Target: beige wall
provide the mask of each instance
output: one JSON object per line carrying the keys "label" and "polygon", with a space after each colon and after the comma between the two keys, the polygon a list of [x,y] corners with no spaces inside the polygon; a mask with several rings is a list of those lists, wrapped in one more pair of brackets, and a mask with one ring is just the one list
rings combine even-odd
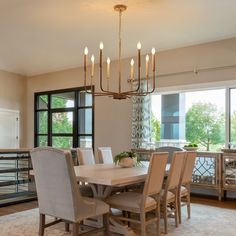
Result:
{"label": "beige wall", "polygon": [[[186,87],[195,88],[199,86],[203,87],[208,86],[224,85],[230,81],[232,85],[236,85],[236,67],[215,70],[201,71],[197,74],[193,73],[194,68],[199,69],[236,65],[236,38],[232,39],[178,49],[159,52],[157,54],[157,65],[159,77],[157,79],[157,91],[164,89],[170,90],[173,88],[182,89]],[[112,147],[114,153],[130,148],[131,144],[131,115],[132,105],[130,100],[118,101],[105,97],[96,97],[95,104],[95,147],[107,145]],[[33,97],[35,92],[83,86],[83,71],[81,67],[75,69],[67,70],[28,78],[27,87],[27,144],[29,148],[33,146]],[[125,82],[128,77],[129,71],[129,59],[123,61],[125,68],[123,72],[123,78]],[[112,62],[110,67],[112,67],[111,74],[115,76],[114,81],[117,77],[117,72],[116,63]],[[183,74],[174,74],[167,76],[166,74],[184,72]],[[96,66],[95,75],[98,70]],[[143,61],[144,64],[144,56]]]}
{"label": "beige wall", "polygon": [[20,113],[20,146],[25,148],[26,144],[26,91],[26,80],[27,79],[22,76],[0,70],[0,108],[12,110],[18,110]]}

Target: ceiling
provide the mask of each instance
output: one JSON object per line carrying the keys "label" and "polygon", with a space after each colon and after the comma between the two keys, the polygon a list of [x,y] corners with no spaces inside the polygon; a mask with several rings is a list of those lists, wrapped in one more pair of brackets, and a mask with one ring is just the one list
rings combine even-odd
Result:
{"label": "ceiling", "polygon": [[154,46],[159,51],[223,39],[236,37],[236,0],[230,0],[119,0],[39,0],[35,1],[29,0],[0,0],[0,69],[29,76],[76,67],[82,65],[84,47],[88,46],[89,52],[93,52],[98,59],[98,48],[101,40],[104,44],[104,54],[116,60],[118,52],[117,48],[118,24],[118,13],[113,10],[113,5],[121,2],[129,6],[122,19],[123,57],[128,57],[136,54],[136,43],[141,40],[143,53],[145,53]]}

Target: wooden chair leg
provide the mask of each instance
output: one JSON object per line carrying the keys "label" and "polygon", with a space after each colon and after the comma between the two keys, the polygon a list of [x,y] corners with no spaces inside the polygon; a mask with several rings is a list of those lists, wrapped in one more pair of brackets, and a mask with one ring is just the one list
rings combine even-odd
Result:
{"label": "wooden chair leg", "polygon": [[164,233],[167,234],[167,203],[165,202],[163,206],[164,207],[163,211],[164,225]]}
{"label": "wooden chair leg", "polygon": [[79,234],[79,223],[73,223],[73,234],[71,235],[75,236],[78,236]]}
{"label": "wooden chair leg", "polygon": [[146,214],[147,213],[143,212],[140,214],[141,222],[141,236],[146,236]]}
{"label": "wooden chair leg", "polygon": [[65,231],[68,232],[69,232],[69,223],[66,222],[65,225]]}
{"label": "wooden chair leg", "polygon": [[39,230],[39,236],[44,236],[45,222],[45,215],[44,214],[40,214]]}
{"label": "wooden chair leg", "polygon": [[110,223],[109,218],[110,214],[108,213],[109,214],[104,214],[103,217],[104,226],[105,230],[105,234],[106,236],[110,236],[111,235],[110,230]]}
{"label": "wooden chair leg", "polygon": [[182,211],[181,206],[181,194],[179,194],[178,197],[178,203],[179,217],[179,224],[183,223],[182,222],[182,216],[181,209]]}
{"label": "wooden chair leg", "polygon": [[157,235],[159,236],[160,234],[160,201],[157,202],[156,214],[157,220],[156,224],[157,230]]}
{"label": "wooden chair leg", "polygon": [[187,199],[187,207],[188,219],[190,219],[191,215],[191,211],[190,206],[191,202],[190,204],[190,192],[188,192]]}
{"label": "wooden chair leg", "polygon": [[176,194],[174,206],[175,208],[175,226],[178,227],[179,223],[179,212],[178,201],[178,197]]}

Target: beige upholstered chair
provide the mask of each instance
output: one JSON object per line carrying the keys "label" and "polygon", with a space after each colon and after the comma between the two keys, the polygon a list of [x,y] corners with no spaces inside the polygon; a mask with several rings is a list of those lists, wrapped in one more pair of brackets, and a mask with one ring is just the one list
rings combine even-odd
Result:
{"label": "beige upholstered chair", "polygon": [[[31,155],[36,184],[39,206],[40,217],[39,236],[43,236],[45,228],[62,221],[67,222],[66,226],[66,230],[69,230],[69,223],[73,224],[73,236],[78,236],[79,230],[79,222],[80,222],[89,217],[103,215],[106,228],[96,229],[96,231],[106,230],[106,235],[109,235],[108,217],[109,207],[106,203],[95,199],[81,197],[77,183],[70,152],[56,149],[48,147],[49,148],[36,148],[31,151]],[[59,220],[46,224],[45,221],[45,215],[56,217]]]}
{"label": "beige upholstered chair", "polygon": [[181,224],[181,207],[187,205],[188,220],[190,217],[190,185],[192,178],[192,173],[194,168],[196,156],[197,156],[196,152],[192,152],[188,151],[190,152],[186,152],[186,158],[182,174],[182,178],[181,176],[179,191],[180,191],[178,197],[179,195],[179,221]]}
{"label": "beige upholstered chair", "polygon": [[[141,235],[144,236],[146,235],[146,225],[152,222],[156,221],[157,225],[157,233],[159,236],[160,230],[159,231],[160,209],[160,194],[162,187],[168,155],[167,153],[153,153],[151,158],[147,177],[144,186],[143,193],[131,192],[125,192],[118,194],[116,194],[108,198],[107,201],[111,208],[115,208],[130,213],[135,213],[140,215],[140,220],[136,220],[132,218],[121,216],[115,217],[122,221],[126,221],[136,223],[141,223]],[[151,211],[155,210],[156,214],[153,218],[146,220],[146,213]]]}
{"label": "beige upholstered chair", "polygon": [[173,157],[173,153],[177,151],[185,151],[181,148],[172,146],[162,146],[164,147],[160,147],[155,150],[157,152],[168,152],[169,156],[168,154],[168,159],[167,163],[171,163]]}
{"label": "beige upholstered chair", "polygon": [[164,231],[166,235],[167,233],[167,219],[168,215],[170,215],[174,214],[176,227],[178,227],[178,213],[178,205],[179,207],[178,200],[179,186],[181,175],[185,160],[185,152],[174,152],[170,168],[166,182],[164,188],[162,192],[161,203],[161,209],[163,214],[164,222]]}
{"label": "beige upholstered chair", "polygon": [[95,160],[92,148],[77,148],[77,155],[79,163],[79,165],[91,165],[95,164]]}
{"label": "beige upholstered chair", "polygon": [[111,147],[99,147],[98,150],[99,163],[109,164],[113,164],[114,162],[112,152]]}

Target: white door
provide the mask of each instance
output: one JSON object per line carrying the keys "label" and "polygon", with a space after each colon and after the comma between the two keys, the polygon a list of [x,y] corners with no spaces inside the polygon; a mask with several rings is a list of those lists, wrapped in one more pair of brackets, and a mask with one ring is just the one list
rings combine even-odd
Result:
{"label": "white door", "polygon": [[0,148],[19,148],[19,111],[10,110],[0,109]]}

